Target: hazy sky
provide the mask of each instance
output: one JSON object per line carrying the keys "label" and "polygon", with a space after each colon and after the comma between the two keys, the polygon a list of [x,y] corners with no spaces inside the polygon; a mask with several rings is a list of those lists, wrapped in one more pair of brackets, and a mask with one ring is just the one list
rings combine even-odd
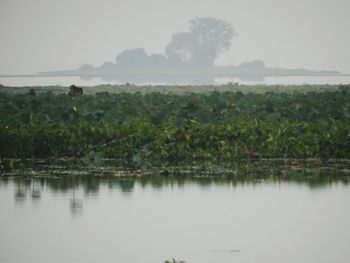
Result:
{"label": "hazy sky", "polygon": [[78,68],[82,64],[88,63],[98,66],[107,61],[114,61],[116,55],[127,48],[144,47],[148,53],[162,53],[174,32],[188,31],[188,20],[198,17],[213,17],[231,22],[238,34],[233,40],[231,50],[222,55],[215,63],[223,65],[234,64],[253,59],[263,59],[267,65],[295,68],[301,67],[313,69],[334,69],[350,74],[350,0],[344,0],[141,0],[0,0],[0,74],[33,73],[40,71]]}

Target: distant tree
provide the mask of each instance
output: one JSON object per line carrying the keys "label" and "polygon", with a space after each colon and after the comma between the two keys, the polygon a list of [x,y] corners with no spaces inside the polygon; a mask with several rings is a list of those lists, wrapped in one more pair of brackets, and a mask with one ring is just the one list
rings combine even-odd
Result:
{"label": "distant tree", "polygon": [[81,65],[79,69],[79,70],[84,71],[91,70],[95,68],[90,64],[83,64],[85,65]]}
{"label": "distant tree", "polygon": [[237,66],[240,68],[255,69],[259,69],[264,68],[266,67],[264,62],[260,60],[252,60],[254,61],[244,62]]}
{"label": "distant tree", "polygon": [[125,68],[134,68],[141,67],[145,66],[147,59],[148,56],[143,48],[135,48],[133,49],[128,49],[117,55],[116,59],[116,63],[121,66]]}
{"label": "distant tree", "polygon": [[148,55],[143,48],[136,48],[134,49],[126,50],[119,54],[116,58],[116,63],[122,67],[125,68],[154,68],[167,67],[169,64],[168,58],[165,55],[161,54],[154,54]]}
{"label": "distant tree", "polygon": [[147,66],[150,67],[158,68],[167,67],[168,65],[168,61],[167,57],[162,54],[152,54],[148,56],[147,61]]}
{"label": "distant tree", "polygon": [[183,62],[188,61],[192,58],[193,47],[194,41],[193,36],[194,35],[189,32],[182,32],[174,34],[173,33],[171,41],[166,47],[166,53],[168,57],[169,58],[179,63]]}
{"label": "distant tree", "polygon": [[101,67],[101,68],[106,69],[110,69],[114,67],[116,65],[114,63],[110,62],[106,62],[102,64]]}
{"label": "distant tree", "polygon": [[170,58],[177,58],[181,60],[181,62],[190,64],[194,66],[209,67],[214,66],[214,60],[224,51],[229,49],[231,45],[231,40],[235,33],[231,24],[227,22],[213,18],[197,18],[190,21],[190,32],[184,32],[173,34],[171,41],[166,48],[166,55]]}
{"label": "distant tree", "polygon": [[[229,49],[231,45],[231,40],[234,35],[234,30],[230,23],[213,18],[197,18],[190,21],[190,25],[189,32],[180,32],[172,35],[172,38],[170,42],[166,47],[166,55],[158,54],[154,54],[148,55],[143,48],[128,49],[117,55],[115,66],[127,69],[140,68],[150,68],[173,67],[179,65],[183,66],[206,67],[212,67],[214,64],[214,60],[224,51]],[[107,68],[111,66],[110,64],[106,65],[103,65],[102,68]]]}

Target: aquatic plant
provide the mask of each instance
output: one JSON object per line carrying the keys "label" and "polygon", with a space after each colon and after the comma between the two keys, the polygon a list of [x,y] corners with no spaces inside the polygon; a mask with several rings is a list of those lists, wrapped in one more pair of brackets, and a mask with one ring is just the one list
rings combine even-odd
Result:
{"label": "aquatic plant", "polygon": [[66,94],[38,93],[34,95],[2,93],[0,97],[0,158],[42,158],[73,157],[78,159],[99,161],[104,158],[117,158],[121,165],[136,167],[165,166],[176,164],[207,163],[205,164],[229,163],[241,158],[350,158],[350,93],[347,88],[341,87],[336,91],[282,93],[268,92],[261,94],[234,92],[220,92],[214,91],[209,94],[191,94],[181,95],[154,93],[144,94],[138,93],[132,94],[122,93],[118,94],[102,93],[80,96],[76,102],[79,111],[72,109],[70,97]]}
{"label": "aquatic plant", "polygon": [[56,122],[74,123],[78,121],[93,123],[121,124],[134,118],[149,117],[151,122],[158,125],[170,121],[180,124],[189,119],[193,119],[202,123],[212,123],[225,122],[237,117],[245,117],[260,120],[318,121],[330,118],[343,121],[350,121],[350,88],[341,86],[338,90],[321,92],[295,92],[291,93],[273,92],[268,92],[261,94],[237,92],[220,92],[216,91],[206,94],[191,93],[183,95],[155,93],[144,94],[138,93],[131,94],[127,93],[112,94],[104,92],[93,95],[84,95],[75,100],[74,107],[79,108],[78,113],[72,109],[72,98],[65,94],[55,94],[50,92],[38,93],[35,97],[28,94],[17,94],[2,93],[0,99],[1,124],[5,125],[9,123],[39,123],[43,120]]}

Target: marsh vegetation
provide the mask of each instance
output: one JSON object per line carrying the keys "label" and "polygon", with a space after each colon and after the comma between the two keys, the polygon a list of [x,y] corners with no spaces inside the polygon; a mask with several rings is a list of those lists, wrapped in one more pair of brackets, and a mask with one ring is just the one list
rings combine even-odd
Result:
{"label": "marsh vegetation", "polygon": [[204,164],[208,167],[218,165],[227,166],[241,159],[282,158],[315,158],[327,160],[333,158],[350,158],[350,92],[348,86],[339,86],[322,92],[310,91],[275,92],[271,91],[257,93],[237,91],[219,90],[201,93],[188,92],[181,94],[153,92],[149,93],[119,93],[99,92],[95,94],[72,97],[65,93],[35,92],[34,89],[22,94],[2,93],[0,100],[0,155],[2,160],[8,158],[54,158],[97,159],[110,158],[118,160],[120,166],[140,168],[144,167]]}

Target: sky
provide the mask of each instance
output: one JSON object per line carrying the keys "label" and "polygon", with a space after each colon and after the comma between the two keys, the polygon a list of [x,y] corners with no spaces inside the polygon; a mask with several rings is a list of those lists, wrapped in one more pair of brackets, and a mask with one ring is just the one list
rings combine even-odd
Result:
{"label": "sky", "polygon": [[188,21],[197,17],[212,17],[230,22],[238,34],[233,38],[231,49],[220,56],[216,61],[216,65],[234,65],[255,59],[261,59],[269,66],[278,66],[288,68],[305,68],[317,70],[338,70],[344,73],[350,73],[350,29],[350,0],[180,0],[34,0],[0,0],[0,74],[31,74],[42,71],[75,69],[86,63],[98,66],[107,61],[115,61],[116,55],[126,49],[142,47],[149,53],[163,53],[173,33],[188,31]]}

